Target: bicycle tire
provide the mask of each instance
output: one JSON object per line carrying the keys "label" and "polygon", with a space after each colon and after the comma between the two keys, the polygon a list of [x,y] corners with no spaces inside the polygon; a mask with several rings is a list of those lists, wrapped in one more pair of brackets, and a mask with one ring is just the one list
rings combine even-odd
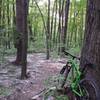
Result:
{"label": "bicycle tire", "polygon": [[84,95],[86,96],[80,97],[79,96],[77,100],[96,100],[100,100],[100,99],[98,99],[98,90],[96,84],[90,80],[82,79],[84,80],[81,80],[79,84],[82,90],[83,89],[84,89],[86,94]]}

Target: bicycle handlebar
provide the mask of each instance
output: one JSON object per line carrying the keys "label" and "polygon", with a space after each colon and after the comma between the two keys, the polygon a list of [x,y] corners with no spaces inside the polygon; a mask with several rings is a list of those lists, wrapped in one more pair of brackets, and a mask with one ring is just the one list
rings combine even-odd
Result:
{"label": "bicycle handlebar", "polygon": [[64,54],[68,56],[69,55],[70,56],[74,59],[76,59],[80,60],[80,57],[78,57],[69,53],[70,52],[64,51]]}

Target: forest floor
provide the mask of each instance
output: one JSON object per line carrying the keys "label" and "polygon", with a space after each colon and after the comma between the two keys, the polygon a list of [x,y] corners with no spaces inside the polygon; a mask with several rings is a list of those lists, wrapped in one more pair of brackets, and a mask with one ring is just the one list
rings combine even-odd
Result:
{"label": "forest floor", "polygon": [[[21,80],[19,79],[21,72],[21,66],[15,66],[10,63],[15,60],[15,56],[10,56],[6,57],[6,62],[0,66],[0,88],[2,87],[1,91],[0,89],[0,95],[4,90],[4,95],[8,95],[9,96],[3,97],[3,95],[2,94],[0,98],[0,100],[31,100],[31,98],[37,94],[45,88],[45,86],[44,81],[49,77],[54,75],[59,74],[60,69],[65,65],[66,61],[66,59],[64,58],[57,58],[48,60],[44,59],[46,58],[46,55],[43,53],[32,53],[34,54],[29,54],[28,57],[28,67],[27,65],[28,70],[27,70],[29,74],[30,77],[29,78],[25,80]],[[38,100],[44,100],[41,98],[37,98],[39,99],[35,99]]]}

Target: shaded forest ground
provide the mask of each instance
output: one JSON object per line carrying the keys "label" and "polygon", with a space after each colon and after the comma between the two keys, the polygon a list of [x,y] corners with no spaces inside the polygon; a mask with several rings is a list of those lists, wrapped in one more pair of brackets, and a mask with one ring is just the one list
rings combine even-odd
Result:
{"label": "shaded forest ground", "polygon": [[[30,98],[35,95],[41,91],[45,88],[44,81],[49,77],[59,73],[60,70],[66,62],[66,59],[64,58],[57,58],[48,60],[44,59],[46,58],[44,53],[32,53],[34,54],[29,54],[28,57],[28,70],[29,78],[26,80],[20,80],[21,66],[15,66],[10,63],[15,59],[15,56],[10,56],[6,57],[6,62],[0,66],[0,87],[2,88],[0,92],[1,95],[2,93],[1,97],[1,99],[0,100],[31,100]],[[3,95],[7,95],[9,95],[5,97],[7,98],[2,98],[3,96]],[[4,93],[3,94],[2,91],[1,93],[2,89]],[[40,97],[39,100],[42,100]]]}

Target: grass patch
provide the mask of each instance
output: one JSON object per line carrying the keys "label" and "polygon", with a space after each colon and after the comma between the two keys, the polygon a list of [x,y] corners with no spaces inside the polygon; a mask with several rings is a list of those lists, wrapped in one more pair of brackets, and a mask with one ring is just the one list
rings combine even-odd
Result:
{"label": "grass patch", "polygon": [[48,98],[53,97],[54,99],[55,100],[69,100],[67,95],[63,95],[59,94],[55,89],[55,91],[51,91],[46,94],[45,95],[44,100],[48,100]]}
{"label": "grass patch", "polygon": [[11,94],[11,89],[9,88],[4,87],[0,87],[0,96],[2,97],[7,96]]}

